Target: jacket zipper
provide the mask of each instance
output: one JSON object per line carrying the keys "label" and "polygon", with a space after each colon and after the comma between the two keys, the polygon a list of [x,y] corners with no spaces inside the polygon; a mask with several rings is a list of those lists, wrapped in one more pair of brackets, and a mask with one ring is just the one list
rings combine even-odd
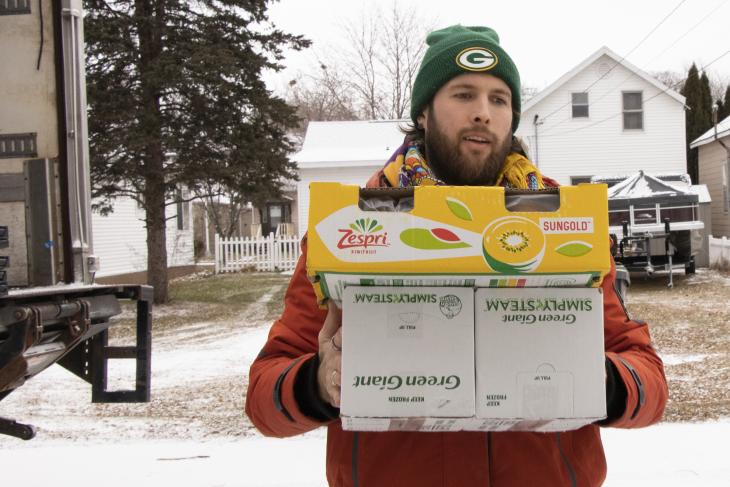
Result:
{"label": "jacket zipper", "polygon": [[645,402],[645,396],[643,384],[639,375],[631,364],[622,358],[618,357],[621,362],[629,371],[634,380],[638,393],[638,397],[639,399],[630,419],[635,419],[641,407]]}
{"label": "jacket zipper", "polygon": [[559,431],[556,435],[556,440],[557,444],[561,457],[568,472],[570,479],[572,487],[576,487],[577,485],[576,473],[562,447],[561,438],[561,434]]}
{"label": "jacket zipper", "polygon": [[358,464],[358,455],[359,433],[354,431],[353,437],[352,456],[351,460],[352,482],[354,487],[359,487]]}
{"label": "jacket zipper", "polygon": [[613,287],[615,293],[627,319],[631,321],[631,318],[629,314],[622,296],[620,292],[619,291],[618,284],[617,280],[614,280]]}
{"label": "jacket zipper", "polygon": [[493,484],[492,479],[491,471],[492,459],[492,433],[487,431],[487,469],[488,487],[492,487]]}

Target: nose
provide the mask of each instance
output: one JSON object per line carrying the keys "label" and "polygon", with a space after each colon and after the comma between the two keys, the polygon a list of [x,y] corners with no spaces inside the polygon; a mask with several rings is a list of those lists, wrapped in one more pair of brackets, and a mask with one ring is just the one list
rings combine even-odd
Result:
{"label": "nose", "polygon": [[475,99],[473,107],[472,121],[476,123],[481,123],[488,124],[491,119],[489,101],[487,97],[479,97]]}

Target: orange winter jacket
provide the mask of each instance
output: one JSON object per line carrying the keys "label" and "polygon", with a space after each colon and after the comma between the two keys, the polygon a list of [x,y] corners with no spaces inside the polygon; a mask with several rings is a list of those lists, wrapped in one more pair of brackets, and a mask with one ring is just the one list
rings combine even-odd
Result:
{"label": "orange winter jacket", "polygon": [[[292,436],[327,425],[327,480],[331,486],[396,487],[459,487],[600,486],[606,478],[606,464],[598,425],[589,425],[577,430],[560,433],[507,432],[356,432],[342,431],[340,420],[320,421],[305,414],[295,395],[295,383],[301,369],[318,351],[318,334],[327,313],[318,307],[312,286],[306,274],[306,236],[302,244],[302,254],[286,293],[283,314],[272,326],[267,342],[251,367],[245,411],[253,423],[264,435],[282,437]],[[604,302],[604,332],[606,356],[625,390],[625,405],[615,417],[608,420],[606,426],[629,428],[648,426],[661,418],[668,395],[663,365],[652,346],[647,323],[630,319],[615,289],[615,265],[602,283]],[[377,185],[380,179],[377,174],[368,185]]]}

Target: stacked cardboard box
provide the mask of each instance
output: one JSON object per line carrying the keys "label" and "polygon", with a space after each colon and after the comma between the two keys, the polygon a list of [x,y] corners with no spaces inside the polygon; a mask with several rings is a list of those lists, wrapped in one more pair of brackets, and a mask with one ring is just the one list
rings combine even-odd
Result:
{"label": "stacked cardboard box", "polygon": [[[0,254],[0,296],[3,296],[7,294],[7,272],[6,270],[9,265],[9,257]],[[9,247],[9,242],[8,227],[4,226],[0,226],[0,249],[3,249]]]}
{"label": "stacked cardboard box", "polygon": [[[320,299],[332,298],[343,303],[342,423],[345,429],[359,430],[480,431],[517,430],[556,431],[576,428],[605,416],[602,296],[599,286],[610,267],[606,186],[583,185],[544,192],[505,192],[504,188],[450,187],[421,187],[408,190],[361,190],[357,187],[317,182],[310,187],[311,197],[308,242],[308,272]],[[519,202],[517,210],[510,203]]]}

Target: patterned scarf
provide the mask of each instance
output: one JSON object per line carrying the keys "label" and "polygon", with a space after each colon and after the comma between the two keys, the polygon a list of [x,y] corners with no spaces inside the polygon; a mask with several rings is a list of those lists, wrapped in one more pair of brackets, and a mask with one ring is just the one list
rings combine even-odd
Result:
{"label": "patterned scarf", "polygon": [[[400,147],[396,151],[384,167],[383,173],[391,187],[405,187],[429,185],[446,185],[434,176],[418,145],[406,142]],[[497,177],[495,185],[507,188],[538,190],[545,187],[543,177],[538,169],[525,157],[512,151],[507,155],[503,166]]]}

